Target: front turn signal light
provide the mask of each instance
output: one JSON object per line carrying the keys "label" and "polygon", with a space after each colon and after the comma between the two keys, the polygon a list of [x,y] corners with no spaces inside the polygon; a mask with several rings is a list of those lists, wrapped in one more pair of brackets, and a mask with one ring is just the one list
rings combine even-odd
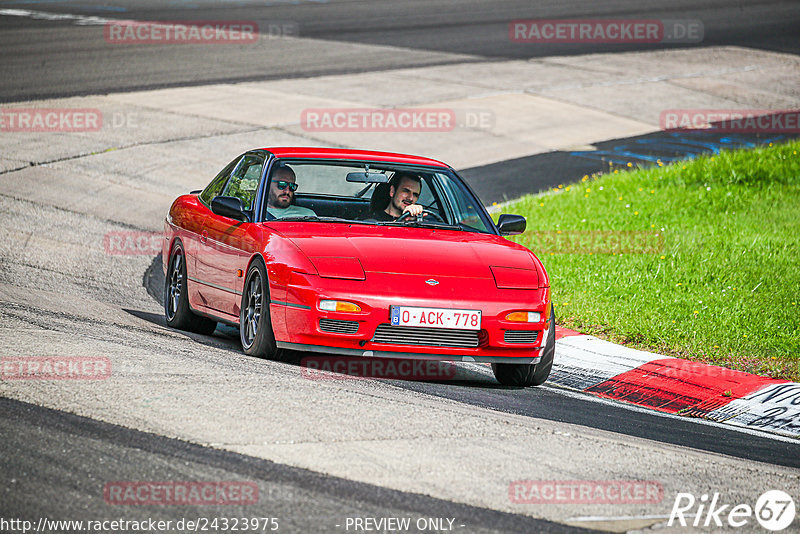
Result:
{"label": "front turn signal light", "polygon": [[362,312],[361,307],[356,304],[347,301],[329,300],[320,300],[319,309],[326,311],[344,312],[353,313]]}
{"label": "front turn signal light", "polygon": [[516,311],[518,312],[513,312],[506,315],[505,319],[512,322],[537,323],[541,321],[541,315],[539,312],[527,311]]}

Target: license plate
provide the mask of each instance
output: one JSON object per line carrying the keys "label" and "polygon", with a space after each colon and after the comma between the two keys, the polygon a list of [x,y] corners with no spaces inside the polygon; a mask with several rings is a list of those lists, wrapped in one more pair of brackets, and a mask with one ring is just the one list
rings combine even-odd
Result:
{"label": "license plate", "polygon": [[481,310],[468,310],[397,306],[391,306],[391,325],[396,326],[405,326],[473,330],[479,330],[481,323]]}

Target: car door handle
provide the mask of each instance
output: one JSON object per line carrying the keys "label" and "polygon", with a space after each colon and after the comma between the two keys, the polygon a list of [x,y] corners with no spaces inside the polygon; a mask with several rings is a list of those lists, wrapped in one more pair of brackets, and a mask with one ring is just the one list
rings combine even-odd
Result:
{"label": "car door handle", "polygon": [[207,230],[203,230],[200,236],[200,243],[202,244],[206,244],[207,242],[208,236],[208,232]]}

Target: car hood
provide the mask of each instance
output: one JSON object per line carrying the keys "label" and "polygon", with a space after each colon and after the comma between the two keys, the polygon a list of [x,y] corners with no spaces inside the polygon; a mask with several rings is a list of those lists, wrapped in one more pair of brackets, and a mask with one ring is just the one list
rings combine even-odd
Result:
{"label": "car hood", "polygon": [[352,270],[353,258],[357,260],[365,272],[425,275],[446,275],[469,278],[492,278],[491,266],[498,266],[537,270],[530,251],[499,236],[459,231],[424,228],[330,224],[324,223],[295,223],[287,222],[271,227],[289,239],[321,270],[327,265],[345,265],[345,269]]}

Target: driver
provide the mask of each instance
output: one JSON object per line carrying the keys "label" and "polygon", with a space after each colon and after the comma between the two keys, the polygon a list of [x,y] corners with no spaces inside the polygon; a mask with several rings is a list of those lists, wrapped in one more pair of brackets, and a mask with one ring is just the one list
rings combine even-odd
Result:
{"label": "driver", "polygon": [[279,164],[272,171],[270,180],[268,204],[267,208],[269,214],[277,218],[304,216],[316,216],[315,212],[308,208],[294,205],[293,202],[295,197],[294,193],[297,189],[296,177],[294,171],[288,166],[284,164]]}
{"label": "driver", "polygon": [[417,203],[421,192],[422,184],[420,177],[412,174],[397,172],[393,176],[389,183],[389,202],[387,206],[384,210],[370,212],[369,218],[379,221],[394,221],[406,212],[415,217],[422,214],[424,207]]}

